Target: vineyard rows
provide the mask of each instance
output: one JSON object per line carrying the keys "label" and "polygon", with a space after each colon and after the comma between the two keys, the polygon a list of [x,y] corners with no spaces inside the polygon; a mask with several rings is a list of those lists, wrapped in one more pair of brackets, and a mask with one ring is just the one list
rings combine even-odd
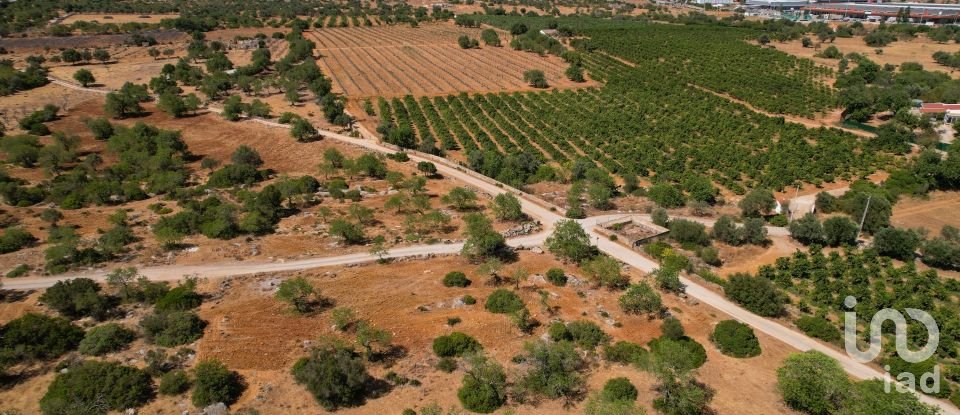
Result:
{"label": "vineyard rows", "polygon": [[807,128],[755,113],[740,105],[685,85],[685,79],[668,76],[669,67],[631,67],[605,54],[587,54],[585,65],[593,78],[608,80],[606,87],[546,92],[467,94],[415,98],[411,96],[380,101],[381,117],[412,128],[421,139],[435,140],[441,148],[468,153],[480,149],[506,154],[528,153],[543,161],[567,162],[584,156],[615,175],[628,173],[674,181],[691,172],[709,175],[713,181],[736,192],[757,186],[781,189],[797,182],[820,182],[867,173],[886,158],[865,150],[857,138],[839,130]]}

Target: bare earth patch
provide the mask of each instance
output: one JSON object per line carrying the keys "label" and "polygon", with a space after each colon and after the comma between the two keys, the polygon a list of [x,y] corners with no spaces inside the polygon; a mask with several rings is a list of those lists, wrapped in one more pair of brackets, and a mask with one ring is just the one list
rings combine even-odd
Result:
{"label": "bare earth patch", "polygon": [[305,36],[316,43],[320,58],[317,64],[333,79],[334,91],[344,93],[352,98],[356,97],[453,94],[463,92],[488,92],[526,90],[532,89],[522,78],[523,72],[530,69],[543,69],[549,83],[556,88],[590,87],[591,83],[575,83],[567,80],[563,73],[567,66],[560,58],[512,50],[509,46],[510,35],[500,31],[502,47],[481,45],[480,49],[464,50],[457,45],[457,38],[464,34],[479,40],[480,29],[459,28],[450,23],[437,24],[425,24],[417,28],[401,26],[326,28],[306,32]]}

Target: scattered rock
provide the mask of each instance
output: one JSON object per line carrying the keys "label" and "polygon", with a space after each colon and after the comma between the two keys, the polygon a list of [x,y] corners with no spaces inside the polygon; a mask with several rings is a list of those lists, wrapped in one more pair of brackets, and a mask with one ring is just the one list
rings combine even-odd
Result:
{"label": "scattered rock", "polygon": [[218,402],[218,403],[205,407],[202,412],[203,415],[228,415],[228,409],[226,405],[222,402]]}
{"label": "scattered rock", "polygon": [[544,251],[540,246],[536,246],[531,249],[532,254],[533,253],[538,254],[543,254],[544,252]]}

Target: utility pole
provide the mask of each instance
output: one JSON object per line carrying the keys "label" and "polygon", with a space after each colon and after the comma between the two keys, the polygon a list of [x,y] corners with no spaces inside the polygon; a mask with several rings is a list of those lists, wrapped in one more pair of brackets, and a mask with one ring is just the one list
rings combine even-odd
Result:
{"label": "utility pole", "polygon": [[858,240],[862,231],[863,225],[864,227],[865,218],[869,209],[870,203],[873,195],[869,195],[866,204],[860,223],[858,231],[856,238]]}
{"label": "utility pole", "polygon": [[[793,222],[794,216],[794,212],[790,205],[793,203],[788,202],[788,209],[790,209],[790,216],[789,220]],[[793,200],[791,200],[791,202],[797,198],[798,196],[800,186],[798,183],[796,186],[795,196]]]}

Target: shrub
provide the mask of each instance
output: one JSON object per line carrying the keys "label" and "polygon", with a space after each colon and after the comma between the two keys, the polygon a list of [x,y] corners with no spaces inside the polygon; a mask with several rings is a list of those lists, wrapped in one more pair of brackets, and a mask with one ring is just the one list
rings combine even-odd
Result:
{"label": "shrub", "polygon": [[158,312],[181,311],[185,311],[193,309],[199,306],[202,302],[202,298],[195,290],[196,281],[191,279],[170,290],[155,303],[155,310]]}
{"label": "shrub", "polygon": [[[649,188],[647,192],[647,197],[662,208],[671,208],[682,207],[685,203],[685,199],[680,189],[673,185],[668,183],[658,183]],[[657,224],[661,226],[666,226],[661,224]],[[661,218],[657,218],[659,222]]]}
{"label": "shrub", "polygon": [[500,365],[478,354],[469,360],[469,367],[460,387],[457,392],[458,399],[467,410],[479,413],[491,413],[503,405],[506,401],[506,375]]}
{"label": "shrub", "polygon": [[103,320],[116,303],[110,298],[99,295],[100,287],[97,283],[88,278],[78,278],[59,281],[45,291],[40,300],[47,305],[67,317],[74,319],[88,316]]}
{"label": "shrub", "polygon": [[546,240],[545,245],[550,252],[564,259],[568,259],[578,263],[593,257],[595,253],[595,248],[590,245],[590,239],[579,223],[573,220],[562,220],[555,225],[554,232]]}
{"label": "shrub", "polygon": [[850,389],[850,382],[846,374],[837,362],[824,354],[816,351],[807,352],[794,354],[788,357],[777,371],[778,387],[785,402],[788,406],[798,411],[813,414],[824,414],[837,412],[843,399]]}
{"label": "shrub", "polygon": [[462,297],[462,301],[467,305],[471,305],[476,304],[476,300],[473,296],[469,295],[466,295]]}
{"label": "shrub", "polygon": [[646,365],[648,358],[648,351],[639,344],[626,341],[619,341],[615,343],[604,347],[603,352],[604,357],[609,361],[624,364],[630,364],[642,366]]}
{"label": "shrub", "polygon": [[17,251],[25,247],[32,246],[38,239],[28,232],[16,227],[8,227],[0,237],[0,254],[3,254]]}
{"label": "shrub", "polygon": [[710,241],[704,225],[698,222],[684,219],[675,219],[669,222],[669,237],[682,244],[687,244],[708,245]]}
{"label": "shrub", "polygon": [[638,391],[634,385],[625,377],[619,377],[608,380],[605,384],[601,392],[601,398],[607,401],[635,401],[638,396]]}
{"label": "shrub", "polygon": [[222,363],[216,360],[203,360],[194,369],[194,380],[192,388],[191,401],[196,407],[203,407],[220,402],[231,405],[239,398],[245,388],[242,379],[238,373],[230,370]]}
{"label": "shrub", "polygon": [[81,354],[98,356],[113,352],[119,351],[123,349],[136,338],[136,334],[132,331],[121,326],[115,323],[109,323],[91,329],[86,333],[83,339],[79,344],[78,350]]}
{"label": "shrub", "polygon": [[837,216],[826,219],[823,224],[825,241],[828,246],[834,247],[844,245],[854,245],[856,242],[858,227],[852,220],[844,216]]}
{"label": "shrub", "polygon": [[590,321],[581,320],[572,322],[567,325],[567,329],[570,334],[571,339],[579,346],[585,349],[593,350],[598,346],[609,341],[609,336],[596,324]]}
{"label": "shrub", "polygon": [[[153,385],[150,376],[142,370],[112,362],[85,361],[69,368],[67,372],[58,374],[48,388],[46,393],[40,401],[40,408],[45,415],[106,413],[108,411],[121,411],[142,406],[154,397]],[[78,411],[78,408],[89,408],[85,410]]]}
{"label": "shrub", "polygon": [[546,88],[549,86],[545,75],[543,71],[539,70],[528,70],[523,73],[523,79],[531,86],[535,88]]}
{"label": "shrub", "polygon": [[443,285],[446,287],[465,287],[469,286],[471,282],[466,276],[463,272],[457,271],[451,271],[444,276],[443,281]]}
{"label": "shrub", "polygon": [[720,322],[715,328],[710,337],[710,339],[724,355],[740,358],[753,357],[759,355],[761,351],[759,342],[752,329],[748,326],[734,320],[726,320]]}
{"label": "shrub", "polygon": [[356,322],[357,318],[355,313],[352,309],[344,307],[340,307],[332,310],[331,314],[334,325],[338,331],[346,331],[350,326]]}
{"label": "shrub", "polygon": [[874,246],[878,254],[889,257],[906,261],[910,261],[914,258],[916,250],[920,243],[921,239],[920,235],[916,232],[912,230],[893,228],[883,228],[876,233],[874,239]]}
{"label": "shrub", "polygon": [[438,337],[433,342],[432,348],[435,354],[440,357],[448,357],[461,356],[467,353],[477,352],[482,350],[482,346],[472,337],[460,332],[454,332],[450,334]]}
{"label": "shrub", "polygon": [[514,292],[504,289],[497,289],[489,296],[485,304],[485,309],[493,313],[504,314],[508,314],[513,313],[525,307],[525,306],[521,298]]}
{"label": "shrub", "polygon": [[652,314],[660,312],[663,308],[662,301],[659,294],[654,291],[645,281],[639,284],[633,285],[619,298],[619,303],[624,312],[631,314],[641,314],[643,313]]}
{"label": "shrub", "polygon": [[675,317],[671,316],[664,319],[661,326],[661,330],[662,336],[673,340],[677,340],[681,339],[685,337],[685,331],[680,321]]}
{"label": "shrub", "polygon": [[187,373],[183,370],[174,370],[166,373],[161,377],[158,389],[159,393],[165,395],[179,395],[189,390],[191,385]]}
{"label": "shrub", "polygon": [[565,286],[568,279],[565,273],[562,269],[556,268],[552,268],[547,271],[546,276],[547,280],[551,283],[556,286]]}
{"label": "shrub", "polygon": [[703,346],[691,338],[685,337],[681,339],[675,340],[664,337],[660,337],[649,342],[651,358],[656,364],[683,373],[701,367],[706,361],[706,352]]}
{"label": "shrub", "polygon": [[523,390],[554,399],[562,397],[569,398],[577,396],[583,392],[584,381],[579,372],[586,365],[571,342],[548,343],[541,341],[533,343],[528,343],[525,347],[528,354],[526,360],[531,367],[518,383]]}
{"label": "shrub", "polygon": [[809,336],[820,339],[827,342],[834,343],[839,342],[842,336],[840,330],[832,323],[824,317],[816,316],[802,316],[796,320],[796,324],[803,332]]}
{"label": "shrub", "polygon": [[46,316],[41,314],[27,313],[21,317],[12,320],[0,328],[0,358],[14,362],[29,359],[40,359],[45,360],[55,358],[77,348],[84,336],[83,329],[72,324],[67,319]]}
{"label": "shrub", "polygon": [[140,325],[144,331],[147,341],[165,347],[172,347],[193,342],[202,337],[206,323],[198,317],[195,313],[187,311],[177,311],[166,313],[157,313],[146,316],[141,320]]}
{"label": "shrub", "polygon": [[770,281],[762,277],[754,277],[747,274],[737,273],[730,277],[724,289],[726,296],[752,312],[767,317],[776,317],[781,315],[785,312],[784,305],[787,299]]}
{"label": "shrub", "polygon": [[446,373],[451,373],[457,369],[458,365],[455,359],[448,357],[444,357],[439,360],[437,364],[437,368],[442,371]]}
{"label": "shrub", "polygon": [[364,365],[362,358],[351,350],[339,348],[333,350],[314,350],[309,357],[300,359],[293,367],[292,372],[296,381],[307,389],[320,405],[329,411],[342,407],[355,406],[363,400],[367,382],[371,379]]}
{"label": "shrub", "polygon": [[583,270],[589,273],[594,280],[598,285],[612,289],[623,289],[629,285],[629,276],[622,273],[622,265],[618,260],[606,255],[599,255],[581,264]]}
{"label": "shrub", "polygon": [[551,324],[548,328],[548,335],[552,341],[567,341],[572,340],[572,336],[567,327],[563,322],[556,322]]}
{"label": "shrub", "polygon": [[5,278],[15,278],[20,277],[27,274],[31,269],[29,265],[25,264],[19,264],[5,274]]}
{"label": "shrub", "polygon": [[280,300],[291,304],[297,313],[306,313],[311,311],[313,306],[315,291],[314,287],[302,276],[282,281],[274,297]]}
{"label": "shrub", "polygon": [[823,243],[825,239],[823,227],[819,221],[813,213],[808,213],[801,218],[790,223],[789,228],[790,233],[793,238],[804,245],[819,244]]}

